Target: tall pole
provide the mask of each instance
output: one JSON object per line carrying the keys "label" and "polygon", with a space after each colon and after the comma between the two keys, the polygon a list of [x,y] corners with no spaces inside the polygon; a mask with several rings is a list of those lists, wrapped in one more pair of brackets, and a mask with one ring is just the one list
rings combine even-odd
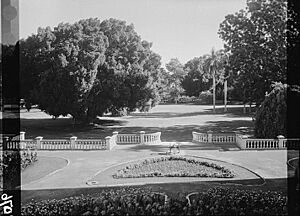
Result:
{"label": "tall pole", "polygon": [[213,70],[213,111],[215,114],[215,98],[216,100],[215,95],[215,70]]}
{"label": "tall pole", "polygon": [[224,84],[224,112],[227,112],[227,79],[225,79]]}

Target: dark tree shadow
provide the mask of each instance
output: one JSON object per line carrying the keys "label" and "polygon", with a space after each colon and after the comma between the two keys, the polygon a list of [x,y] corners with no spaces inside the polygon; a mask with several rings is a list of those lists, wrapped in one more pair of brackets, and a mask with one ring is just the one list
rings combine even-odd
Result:
{"label": "dark tree shadow", "polygon": [[56,120],[48,119],[21,119],[21,130],[26,131],[26,138],[34,138],[38,136],[43,136],[44,138],[67,139],[72,136],[76,136],[79,138],[103,138],[107,136],[111,136],[114,131],[125,134],[139,133],[140,131],[144,131],[147,133],[161,132],[161,140],[164,142],[192,142],[192,133],[193,131],[205,133],[210,130],[216,133],[225,132],[236,132],[253,135],[253,122],[244,120],[222,121],[211,121],[204,125],[176,125],[169,127],[160,127],[159,125],[156,127],[124,127],[125,122],[114,121],[109,123],[110,127],[101,125],[73,126],[71,119],[60,119]]}
{"label": "dark tree shadow", "polygon": [[[206,115],[219,115],[221,114],[226,116],[227,117],[252,117],[254,116],[254,112],[249,113],[248,111],[245,115],[245,113],[243,113],[243,108],[241,107],[231,107],[227,108],[227,112],[224,112],[224,108],[222,107],[217,107],[213,113],[213,108],[208,108],[201,110],[203,111],[195,112],[184,113],[172,112],[166,112],[142,113],[133,113],[129,115],[132,116],[136,118],[169,118],[188,117]],[[254,107],[252,110],[254,111]]]}

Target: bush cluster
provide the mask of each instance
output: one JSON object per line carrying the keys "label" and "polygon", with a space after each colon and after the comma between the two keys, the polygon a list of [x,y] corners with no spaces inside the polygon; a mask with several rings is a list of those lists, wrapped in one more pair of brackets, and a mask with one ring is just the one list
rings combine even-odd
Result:
{"label": "bush cluster", "polygon": [[199,98],[199,103],[202,104],[211,104],[213,99],[213,96],[212,92],[208,91],[204,91],[200,93]]}
{"label": "bush cluster", "polygon": [[37,161],[37,153],[36,151],[32,151],[27,149],[28,150],[21,150],[19,155],[18,156],[18,152],[10,151],[5,151],[0,159],[0,183],[1,189],[3,186],[3,181],[2,183],[3,177],[3,171],[4,167],[8,167],[9,171],[10,172],[6,175],[10,175],[12,176],[7,176],[7,178],[14,178],[15,174],[14,173],[19,171],[16,167],[19,163],[21,167],[21,170],[23,170],[30,165],[36,161]]}
{"label": "bush cluster", "polygon": [[210,189],[204,193],[200,193],[196,195],[190,196],[191,206],[189,209],[189,213],[192,215],[287,215],[287,197],[279,193],[273,191],[269,191],[265,192],[259,191],[241,190],[217,187]]}
{"label": "bush cluster", "polygon": [[103,192],[91,195],[85,195],[65,198],[59,200],[55,199],[36,202],[31,202],[22,206],[22,215],[100,215],[102,216],[107,215],[114,216],[123,215],[198,215],[287,215],[287,197],[277,192],[268,192],[244,190],[216,187],[200,193],[189,197],[190,203],[183,195],[176,197],[168,197],[167,203],[164,196],[147,190],[134,188],[129,189],[127,188],[103,191]]}
{"label": "bush cluster", "polygon": [[279,135],[287,136],[287,92],[288,86],[285,84],[277,83],[273,85],[273,89],[270,93],[266,95],[264,100],[256,112],[255,117],[255,136],[259,138],[275,138]]}
{"label": "bush cluster", "polygon": [[180,96],[178,99],[178,103],[192,103],[197,101],[197,97],[193,96],[189,97],[191,96]]}
{"label": "bush cluster", "polygon": [[147,159],[138,163],[128,165],[124,168],[120,170],[112,176],[115,178],[130,178],[153,177],[203,177],[226,178],[233,178],[235,174],[228,169],[222,166],[212,163],[191,158],[183,157],[172,156],[170,157],[162,157]]}
{"label": "bush cluster", "polygon": [[122,188],[124,189],[109,190],[99,193],[91,195],[84,195],[66,198],[58,200],[54,199],[37,202],[32,202],[22,206],[22,215],[123,215],[161,215],[165,210],[165,196],[163,195],[152,192],[148,189]]}
{"label": "bush cluster", "polygon": [[37,152],[35,151],[28,150],[24,150],[20,152],[21,156],[21,169],[23,170],[30,165],[36,161],[37,161]]}

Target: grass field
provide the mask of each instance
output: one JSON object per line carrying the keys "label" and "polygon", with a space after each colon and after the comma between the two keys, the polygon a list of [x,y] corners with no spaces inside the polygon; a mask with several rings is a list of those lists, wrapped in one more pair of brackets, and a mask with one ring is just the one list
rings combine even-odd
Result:
{"label": "grass field", "polygon": [[55,119],[37,109],[32,109],[29,113],[25,110],[21,110],[21,130],[26,132],[26,138],[34,138],[41,135],[45,138],[68,138],[75,135],[79,138],[102,138],[106,136],[111,135],[113,131],[117,131],[121,133],[135,133],[143,130],[147,132],[153,132],[162,131],[162,141],[191,141],[191,137],[192,131],[205,132],[209,130],[216,132],[229,132],[238,131],[252,135],[253,133],[253,123],[251,114],[243,114],[243,106],[239,105],[230,105],[227,112],[225,114],[222,106],[217,106],[215,115],[211,106],[203,105],[182,104],[180,105],[160,105],[154,108],[147,113],[132,113],[131,115],[122,117],[102,117],[97,120],[96,124],[83,126],[81,125],[74,125],[71,117],[63,117]]}

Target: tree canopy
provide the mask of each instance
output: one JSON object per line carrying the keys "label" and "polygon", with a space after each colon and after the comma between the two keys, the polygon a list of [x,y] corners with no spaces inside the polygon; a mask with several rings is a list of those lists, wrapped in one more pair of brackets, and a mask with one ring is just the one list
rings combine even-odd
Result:
{"label": "tree canopy", "polygon": [[186,73],[185,72],[183,64],[176,58],[173,58],[166,64],[167,74],[165,74],[165,79],[167,79],[167,87],[166,91],[168,92],[169,97],[177,103],[177,101],[179,97],[183,92],[184,91],[181,85],[181,83]]}
{"label": "tree canopy", "polygon": [[277,83],[273,85],[273,90],[265,96],[265,99],[257,111],[255,117],[255,136],[259,138],[275,138],[279,135],[287,136],[287,90],[288,86],[285,84]]}
{"label": "tree canopy", "polygon": [[[287,45],[287,22],[290,18],[287,13],[287,2],[284,0],[273,1],[267,0],[261,0],[257,1],[251,0],[247,0],[247,7],[243,10],[226,16],[224,21],[220,25],[219,34],[225,43],[225,51],[230,54],[228,62],[232,70],[237,88],[242,89],[246,101],[255,101],[258,105],[263,101],[265,93],[270,91],[272,82],[278,82],[287,83],[286,70],[287,58],[286,53]],[[298,34],[296,30],[292,29],[290,33],[292,35]]]}
{"label": "tree canopy", "polygon": [[21,81],[22,95],[28,103],[37,103],[42,110],[54,116],[71,114],[76,120],[85,121],[90,121],[98,115],[102,115],[107,112],[117,113],[121,110],[131,111],[143,107],[150,99],[154,104],[159,100],[158,89],[160,82],[159,78],[160,68],[160,56],[151,50],[151,43],[142,40],[135,30],[133,25],[127,25],[125,21],[114,19],[105,20],[101,22],[97,18],[78,21],[74,24],[62,23],[52,30],[48,27],[38,29],[38,33],[21,42]]}

